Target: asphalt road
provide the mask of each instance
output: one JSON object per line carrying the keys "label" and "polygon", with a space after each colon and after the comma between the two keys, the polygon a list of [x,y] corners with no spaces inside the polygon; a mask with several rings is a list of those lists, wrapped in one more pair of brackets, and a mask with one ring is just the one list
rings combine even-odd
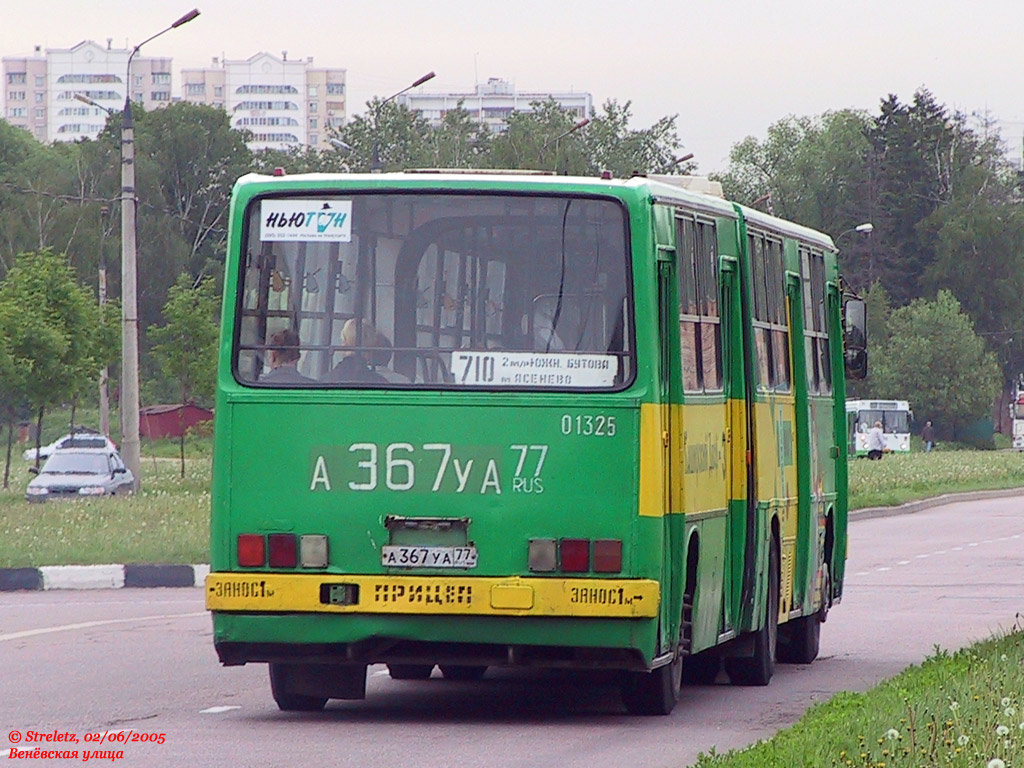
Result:
{"label": "asphalt road", "polygon": [[[742,747],[797,720],[809,706],[841,690],[864,690],[930,654],[936,645],[952,650],[1012,626],[1024,609],[1024,501],[1019,497],[951,504],[914,514],[856,521],[851,527],[846,594],[823,628],[821,657],[811,666],[780,666],[768,688],[734,688],[726,684],[686,688],[677,710],[667,718],[634,718],[623,714],[614,686],[595,676],[492,670],[482,682],[458,683],[436,677],[424,682],[391,681],[383,667],[370,667],[366,701],[330,703],[323,714],[283,714],[271,700],[265,666],[220,669],[213,653],[210,625],[200,589],[169,589],[0,593],[0,757],[6,758],[4,747],[124,751],[118,766],[404,766],[609,768],[690,765],[703,750]],[[28,731],[76,734],[80,743],[26,742]],[[70,765],[69,760],[28,760],[18,765]],[[85,735],[105,734],[108,741],[85,743]],[[164,733],[162,741],[132,741]]]}

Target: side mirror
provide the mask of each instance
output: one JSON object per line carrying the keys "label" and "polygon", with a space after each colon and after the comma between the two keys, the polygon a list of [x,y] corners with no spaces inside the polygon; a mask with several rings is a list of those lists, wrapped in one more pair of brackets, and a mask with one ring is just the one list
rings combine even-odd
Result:
{"label": "side mirror", "polygon": [[30,474],[37,475],[39,474],[39,469],[35,466],[31,466],[27,469]]}
{"label": "side mirror", "polygon": [[866,303],[860,299],[849,298],[844,303],[844,354],[846,373],[849,378],[862,379],[866,377],[868,372]]}

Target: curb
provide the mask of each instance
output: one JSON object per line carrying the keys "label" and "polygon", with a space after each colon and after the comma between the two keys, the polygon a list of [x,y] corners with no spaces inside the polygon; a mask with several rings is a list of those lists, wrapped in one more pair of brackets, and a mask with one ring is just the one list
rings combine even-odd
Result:
{"label": "curb", "polygon": [[[210,570],[207,564],[184,565],[166,564],[110,564],[96,565],[45,566],[37,568],[0,568],[0,591],[34,591],[64,589],[148,588],[153,587],[202,587]],[[849,520],[853,521],[908,514],[952,503],[1024,495],[1024,488],[1009,489],[948,494],[895,506],[865,508],[849,511]]]}
{"label": "curb", "polygon": [[863,508],[849,511],[848,515],[850,520],[869,519],[915,513],[921,511],[957,502],[963,502],[996,498],[1003,498],[1024,495],[1024,487],[1016,488],[946,494],[926,499],[909,502],[897,506]]}
{"label": "curb", "polygon": [[37,568],[0,568],[0,592],[24,590],[83,590],[121,588],[174,587],[202,587],[210,569],[206,564],[185,565],[169,564],[107,564],[95,565],[44,566]]}

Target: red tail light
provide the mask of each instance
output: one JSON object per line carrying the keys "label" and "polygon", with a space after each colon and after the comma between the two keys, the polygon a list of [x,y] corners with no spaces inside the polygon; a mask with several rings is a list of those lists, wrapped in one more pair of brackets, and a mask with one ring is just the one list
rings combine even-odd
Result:
{"label": "red tail light", "polygon": [[261,567],[265,565],[266,557],[264,536],[256,534],[242,534],[237,537],[237,558],[239,567]]}
{"label": "red tail light", "polygon": [[622,540],[594,540],[594,571],[601,573],[620,573],[622,569]]}
{"label": "red tail light", "polygon": [[590,541],[586,539],[561,539],[560,544],[560,555],[561,571],[566,572],[585,572],[589,570],[589,559]]}
{"label": "red tail light", "polygon": [[295,568],[297,564],[297,545],[296,536],[291,534],[270,534],[269,539],[269,566],[279,568]]}

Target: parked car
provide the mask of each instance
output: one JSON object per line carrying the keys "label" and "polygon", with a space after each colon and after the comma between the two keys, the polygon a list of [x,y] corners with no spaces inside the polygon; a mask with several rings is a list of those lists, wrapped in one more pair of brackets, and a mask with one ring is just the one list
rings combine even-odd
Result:
{"label": "parked car", "polygon": [[[105,448],[109,450],[117,451],[117,445],[103,435],[88,428],[76,428],[74,434],[68,434],[49,444],[39,448],[39,459],[46,459],[56,450],[66,448]],[[36,458],[36,448],[32,447],[23,452],[23,460],[35,462]]]}
{"label": "parked car", "polygon": [[117,451],[105,448],[62,448],[54,451],[38,471],[32,466],[29,471],[38,475],[27,485],[26,497],[29,501],[40,502],[52,499],[124,494],[132,492],[134,485],[134,476],[124,463]]}

